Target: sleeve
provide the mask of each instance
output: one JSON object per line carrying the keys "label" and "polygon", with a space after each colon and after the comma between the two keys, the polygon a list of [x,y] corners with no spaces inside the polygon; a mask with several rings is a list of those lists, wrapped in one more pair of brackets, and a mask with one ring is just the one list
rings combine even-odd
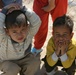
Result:
{"label": "sleeve", "polygon": [[0,43],[1,41],[5,35],[5,29],[4,31],[5,21],[5,15],[4,14],[0,12]]}
{"label": "sleeve", "polygon": [[72,50],[67,51],[67,53],[66,53],[60,57],[60,59],[64,68],[69,68],[72,64],[74,62],[75,58],[76,47],[74,48],[70,49]]}
{"label": "sleeve", "polygon": [[51,66],[53,66],[57,63],[58,59],[58,58],[54,51],[54,45],[52,39],[53,38],[51,38],[48,43],[47,48],[47,54],[46,52],[47,56],[46,59],[48,64]]}
{"label": "sleeve", "polygon": [[35,12],[30,9],[27,9],[25,13],[25,14],[27,18],[30,23],[30,34],[33,36],[36,34],[41,24],[41,21],[39,17]]}

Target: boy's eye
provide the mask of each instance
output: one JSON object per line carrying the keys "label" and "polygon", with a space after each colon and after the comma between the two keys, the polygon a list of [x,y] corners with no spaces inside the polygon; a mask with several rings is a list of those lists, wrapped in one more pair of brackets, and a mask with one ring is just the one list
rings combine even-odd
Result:
{"label": "boy's eye", "polygon": [[60,34],[57,34],[54,36],[59,37],[60,37]]}
{"label": "boy's eye", "polygon": [[12,33],[17,33],[15,31]]}
{"label": "boy's eye", "polygon": [[22,32],[26,30],[24,29],[22,29]]}
{"label": "boy's eye", "polygon": [[11,32],[14,34],[17,34],[17,32],[15,31]]}
{"label": "boy's eye", "polygon": [[63,34],[63,37],[66,37],[67,35],[68,34]]}
{"label": "boy's eye", "polygon": [[56,34],[55,37],[63,37],[64,38],[68,36],[68,34],[62,34],[64,35]]}
{"label": "boy's eye", "polygon": [[21,32],[26,32],[27,30],[27,28],[24,28],[24,30],[23,28]]}

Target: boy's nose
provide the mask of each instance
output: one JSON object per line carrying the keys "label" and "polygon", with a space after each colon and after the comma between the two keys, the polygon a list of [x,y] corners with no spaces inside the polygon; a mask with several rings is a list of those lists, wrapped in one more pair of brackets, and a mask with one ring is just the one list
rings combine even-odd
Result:
{"label": "boy's nose", "polygon": [[17,36],[22,36],[22,33],[17,33]]}
{"label": "boy's nose", "polygon": [[59,39],[63,39],[63,36],[60,36]]}

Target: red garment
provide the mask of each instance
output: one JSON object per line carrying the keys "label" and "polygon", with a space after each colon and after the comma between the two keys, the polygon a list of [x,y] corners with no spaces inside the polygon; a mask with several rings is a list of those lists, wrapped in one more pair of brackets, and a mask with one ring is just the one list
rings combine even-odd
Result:
{"label": "red garment", "polygon": [[48,12],[43,11],[42,8],[43,7],[47,5],[48,5],[48,0],[34,0],[33,9],[37,14],[37,16],[38,14],[41,19],[42,23],[39,29],[39,30],[35,36],[34,47],[37,49],[39,49],[43,46],[47,36],[48,29],[48,25],[49,13],[50,13],[53,21],[58,17],[63,15],[66,14],[67,10],[68,1],[66,0],[55,0],[55,7],[52,11]]}

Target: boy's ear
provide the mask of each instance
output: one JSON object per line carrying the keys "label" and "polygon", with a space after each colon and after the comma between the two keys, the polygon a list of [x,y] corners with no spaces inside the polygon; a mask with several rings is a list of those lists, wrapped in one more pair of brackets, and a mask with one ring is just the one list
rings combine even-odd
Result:
{"label": "boy's ear", "polygon": [[71,40],[74,34],[72,31],[71,36]]}
{"label": "boy's ear", "polygon": [[70,38],[69,39],[71,40],[74,34],[72,31]]}
{"label": "boy's ear", "polygon": [[4,28],[7,35],[9,35],[9,33],[8,29]]}

